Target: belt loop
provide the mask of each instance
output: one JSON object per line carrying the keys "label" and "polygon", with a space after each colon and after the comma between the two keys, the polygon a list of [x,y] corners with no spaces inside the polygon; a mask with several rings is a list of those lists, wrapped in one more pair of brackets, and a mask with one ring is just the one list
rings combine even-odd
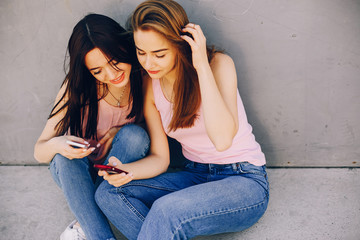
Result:
{"label": "belt loop", "polygon": [[238,163],[232,163],[232,167],[234,171],[238,171],[237,170]]}

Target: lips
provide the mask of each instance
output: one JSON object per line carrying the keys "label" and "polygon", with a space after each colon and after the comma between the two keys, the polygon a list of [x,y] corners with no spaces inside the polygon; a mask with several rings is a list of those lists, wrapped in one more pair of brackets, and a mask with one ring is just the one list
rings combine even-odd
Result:
{"label": "lips", "polygon": [[117,84],[123,81],[123,80],[125,76],[125,75],[123,72],[119,77],[113,80],[111,80],[109,81],[113,84]]}
{"label": "lips", "polygon": [[148,73],[152,74],[156,74],[160,72],[159,70],[157,71],[152,71],[148,70]]}

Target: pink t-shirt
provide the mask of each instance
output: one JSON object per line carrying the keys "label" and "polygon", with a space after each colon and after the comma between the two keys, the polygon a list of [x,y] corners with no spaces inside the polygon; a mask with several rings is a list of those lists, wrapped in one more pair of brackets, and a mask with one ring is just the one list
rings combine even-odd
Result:
{"label": "pink t-shirt", "polygon": [[257,143],[253,134],[251,125],[248,123],[245,111],[238,91],[237,94],[237,102],[238,112],[239,128],[230,148],[222,152],[217,151],[215,147],[207,135],[201,107],[194,125],[190,128],[180,128],[174,131],[169,131],[168,128],[172,118],[172,103],[167,100],[164,95],[161,88],[159,79],[153,79],[152,82],[155,104],[161,116],[162,125],[167,135],[177,140],[182,146],[182,150],[185,157],[190,160],[201,163],[223,164],[227,164],[239,162],[248,162],[259,167],[266,163],[264,155],[259,144]]}

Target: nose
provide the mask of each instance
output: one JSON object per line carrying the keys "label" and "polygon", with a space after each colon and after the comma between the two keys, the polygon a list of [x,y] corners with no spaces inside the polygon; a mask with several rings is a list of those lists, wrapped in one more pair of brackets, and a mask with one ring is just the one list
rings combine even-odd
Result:
{"label": "nose", "polygon": [[106,71],[106,75],[109,81],[110,80],[114,80],[117,76],[116,72],[117,73],[116,69],[112,68],[114,67],[109,67],[109,69],[108,67]]}
{"label": "nose", "polygon": [[146,56],[146,58],[144,62],[144,68],[148,70],[149,69],[151,69],[153,65],[153,61],[151,57],[152,56],[147,55],[149,56]]}

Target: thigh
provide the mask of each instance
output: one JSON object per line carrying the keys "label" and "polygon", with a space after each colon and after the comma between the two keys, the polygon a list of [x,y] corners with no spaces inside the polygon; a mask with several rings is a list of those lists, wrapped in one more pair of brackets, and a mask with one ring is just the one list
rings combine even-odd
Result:
{"label": "thigh", "polygon": [[[115,187],[111,185],[106,181],[102,182],[96,192],[95,197],[97,203],[108,218],[128,239],[136,239],[138,233],[154,201],[159,198],[170,193],[193,185],[196,180],[191,180],[191,174],[187,172],[177,172],[175,173],[166,173],[151,179],[136,180],[120,187]],[[156,240],[160,238],[152,238]]]}
{"label": "thigh", "polygon": [[154,201],[159,198],[170,193],[198,184],[201,178],[192,173],[185,171],[178,171],[180,172],[169,173],[165,173],[158,176],[150,179],[136,180],[129,183],[117,189],[120,192],[122,192],[135,198],[142,201],[144,203],[150,208]]}
{"label": "thigh", "polygon": [[[268,201],[268,195],[266,190],[256,181],[250,178],[238,175],[239,176],[231,176],[224,179],[197,185],[169,194],[160,198],[154,203],[145,220],[139,235],[139,240],[146,236],[162,236],[169,239],[185,239],[201,235],[207,235],[225,232],[229,232],[240,231],[249,227],[255,223],[262,216],[266,209]],[[170,234],[166,236],[163,234]]]}
{"label": "thigh", "polygon": [[96,176],[96,175],[93,169],[90,165],[88,158],[76,159],[71,160],[59,154],[56,154],[50,163],[49,168],[51,173],[54,180],[61,189],[63,181],[71,182],[71,179],[76,180],[80,178],[85,178],[93,182]]}

